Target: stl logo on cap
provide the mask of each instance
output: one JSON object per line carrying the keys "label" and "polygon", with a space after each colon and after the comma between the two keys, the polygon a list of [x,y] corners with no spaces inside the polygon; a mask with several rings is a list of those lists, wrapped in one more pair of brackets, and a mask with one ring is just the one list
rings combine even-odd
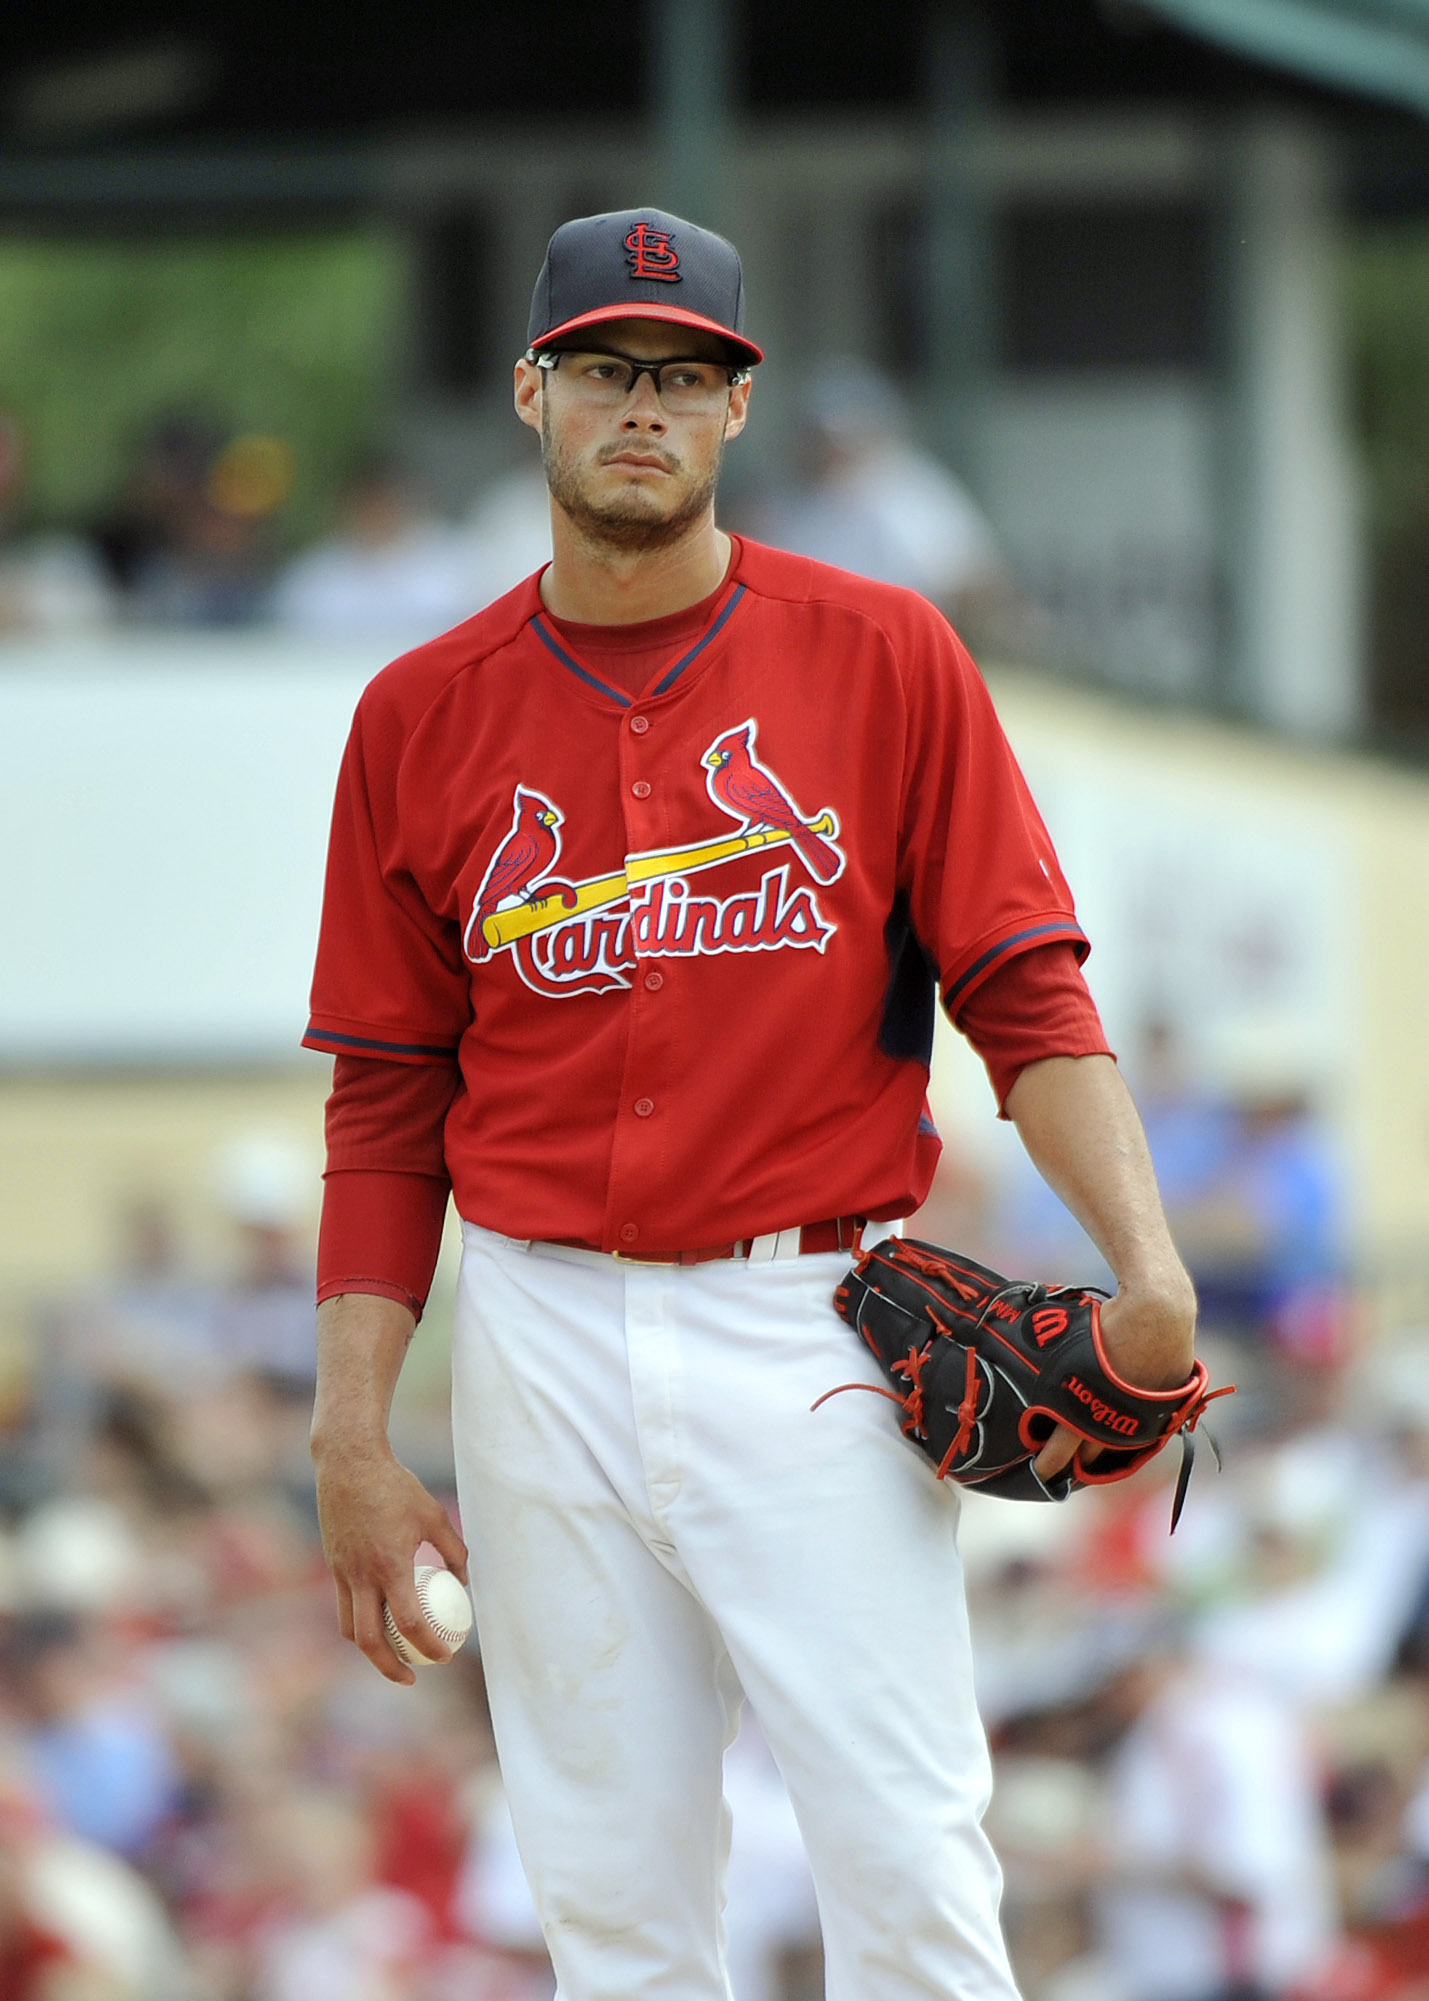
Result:
{"label": "stl logo on cap", "polygon": [[631,279],[654,279],[666,282],[681,282],[678,255],[672,247],[672,234],[642,221],[625,237]]}

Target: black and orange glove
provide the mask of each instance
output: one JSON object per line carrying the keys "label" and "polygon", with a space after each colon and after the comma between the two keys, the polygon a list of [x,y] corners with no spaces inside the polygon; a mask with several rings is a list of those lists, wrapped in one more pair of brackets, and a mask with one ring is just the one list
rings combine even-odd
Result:
{"label": "black and orange glove", "polygon": [[[1079,1488],[1128,1478],[1179,1435],[1184,1449],[1170,1526],[1178,1521],[1195,1452],[1191,1435],[1210,1401],[1232,1390],[1211,1390],[1205,1365],[1197,1360],[1184,1384],[1165,1390],[1145,1390],[1121,1380],[1109,1363],[1101,1340],[1099,1293],[1007,1278],[955,1252],[918,1240],[889,1238],[864,1251],[833,1296],[836,1308],[874,1354],[890,1383],[884,1393],[900,1408],[902,1431],[924,1452],[942,1477],[1008,1499],[1060,1501]],[[1036,1471],[1034,1460],[1057,1426],[1066,1426],[1083,1440],[1068,1467],[1046,1481]]]}

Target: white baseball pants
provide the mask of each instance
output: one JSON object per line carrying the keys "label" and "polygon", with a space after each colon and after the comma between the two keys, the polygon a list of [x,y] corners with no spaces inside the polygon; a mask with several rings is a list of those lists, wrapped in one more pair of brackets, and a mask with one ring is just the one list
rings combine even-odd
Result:
{"label": "white baseball pants", "polygon": [[883,1399],[852,1391],[811,1412],[813,1400],[839,1382],[883,1380],[829,1303],[847,1253],[670,1268],[550,1255],[466,1223],[454,1347],[453,1413],[459,1494],[495,1733],[513,1821],[564,2001],[728,2001],[719,1919],[728,1831],[720,1765],[746,1691],[787,1782],[815,1874],[825,1946],[827,2001],[1016,2001],[998,1921],[999,1869],[979,1823],[990,1791],[989,1756],[974,1700],[953,1496],[899,1437]]}

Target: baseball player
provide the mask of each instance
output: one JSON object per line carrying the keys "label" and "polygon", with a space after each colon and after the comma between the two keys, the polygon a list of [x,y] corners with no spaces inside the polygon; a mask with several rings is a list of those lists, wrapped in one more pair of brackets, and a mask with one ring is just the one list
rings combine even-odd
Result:
{"label": "baseball player", "polygon": [[[504,1783],[564,2001],[721,1998],[722,1756],[746,1694],[753,1703],[797,1809],[820,1894],[830,2001],[1008,2001],[1015,1991],[996,1917],[1000,1878],[980,1823],[989,1788],[988,1752],[974,1707],[955,1498],[866,1396],[809,1407],[863,1360],[830,1297],[868,1223],[913,1212],[928,1191],[939,1146],[924,1090],[936,995],[987,1060],[998,1099],[1036,1162],[1098,1242],[1121,1286],[1104,1313],[1113,1362],[1134,1382],[1179,1384],[1188,1373],[1194,1298],[1167,1233],[1138,1121],[1078,970],[1087,946],[1050,842],[984,690],[954,631],[922,597],[739,540],[713,516],[721,452],[746,426],[753,370],[739,260],[727,242],[647,208],[568,222],[552,237],[515,370],[519,420],[539,432],[551,500],[551,565],[446,635],[381,672],[361,699],[339,780],[308,1046],[333,1053],[313,1438],[325,1546],[344,1631],[391,1681],[408,1682],[382,1614],[426,1652],[411,1579],[415,1545],[428,1537],[464,1579],[469,1552],[440,1506],[392,1455],[389,1400],[431,1277],[449,1189],[465,1238],[454,1333],[453,1419],[462,1523],[470,1543],[470,1578]],[[1048,1471],[1074,1442],[1057,1434],[1042,1454]]]}

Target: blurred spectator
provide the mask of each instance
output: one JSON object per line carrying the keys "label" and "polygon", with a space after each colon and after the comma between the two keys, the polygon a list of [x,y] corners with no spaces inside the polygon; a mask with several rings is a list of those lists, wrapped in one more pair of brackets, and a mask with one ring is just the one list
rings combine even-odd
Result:
{"label": "blurred spectator", "polygon": [[[1347,1186],[1334,1133],[1316,1107],[1314,1066],[1300,1052],[1294,1026],[1251,1018],[1228,1024],[1198,1071],[1167,1020],[1155,1016],[1144,1027],[1137,1052],[1128,1063],[1173,1236],[1197,1286],[1203,1330],[1305,1367],[1276,1384],[1277,1391],[1311,1395],[1323,1372],[1344,1361],[1356,1336],[1349,1275]],[[1111,1285],[1111,1275],[1072,1217],[1029,1162],[1011,1154],[990,1225],[994,1262],[1009,1270],[1031,1269],[1071,1281]]]}
{"label": "blurred spectator", "polygon": [[482,1954],[485,1982],[505,2001],[548,2001],[555,1988],[535,1907],[516,1845],[515,1834],[499,1775],[492,1765],[470,1789],[471,1836],[456,1893],[455,1910],[459,1926]]}
{"label": "blurred spectator", "polygon": [[252,2001],[415,2001],[414,1979],[433,1948],[430,1918],[416,1897],[376,1881],[374,1831],[355,1801],[307,1792],[274,1799],[269,1810],[267,1831],[285,1890],[278,1908],[262,1927]]}
{"label": "blurred spectator", "polygon": [[1266,1339],[1297,1360],[1325,1366],[1344,1358],[1352,1331],[1347,1289],[1347,1192],[1332,1133],[1315,1108],[1313,1071],[1297,1048],[1293,1031],[1277,1023],[1251,1021],[1226,1032],[1217,1056],[1226,1100],[1218,1138],[1215,1117],[1202,1114],[1196,1177],[1192,1179],[1184,1153],[1173,1165],[1181,1184],[1166,1202],[1176,1240],[1197,1285],[1204,1322],[1239,1336]]}
{"label": "blurred spectator", "polygon": [[485,490],[458,531],[468,547],[472,578],[472,610],[489,604],[551,561],[550,497],[545,478],[539,466],[531,465],[507,474]]}
{"label": "blurred spectator", "polygon": [[302,1147],[284,1135],[253,1131],[227,1146],[218,1163],[218,1197],[240,1233],[241,1263],[233,1281],[215,1301],[211,1334],[213,1358],[221,1374],[259,1369],[304,1399],[310,1393],[315,1371],[315,1327],[313,1253],[308,1234],[318,1182],[317,1164]]}
{"label": "blurred spectator", "polygon": [[1130,1725],[1111,1766],[1106,1804],[1107,1854],[1093,1903],[1106,1979],[1102,1992],[1132,2001],[1225,2001],[1286,1995],[1318,1973],[1332,1958],[1338,1929],[1333,1903],[1328,1839],[1312,1740],[1296,1713],[1249,1679],[1195,1663],[1169,1640],[1122,1673],[1113,1694]]}
{"label": "blurred spectator", "polygon": [[1065,1970],[1083,1961],[1092,1944],[1085,1897],[1089,1857],[1101,1855],[1106,1824],[1102,1786],[1086,1750],[1063,1725],[1065,1741],[1042,1748],[1006,1743],[998,1755],[996,1785],[986,1824],[1004,1870],[1003,1922],[1022,1992],[1032,2001],[1057,1992]]}
{"label": "blurred spectator", "polygon": [[186,2001],[190,1991],[176,1937],[153,1890],[136,1871],[118,1859],[54,1828],[27,1776],[17,1744],[8,1735],[0,1739],[0,1993],[6,2001]]}
{"label": "blurred spectator", "polygon": [[1147,1136],[1164,1202],[1170,1210],[1183,1211],[1212,1192],[1230,1154],[1234,1119],[1230,1105],[1196,1078],[1185,1044],[1167,1016],[1153,1015],[1143,1023],[1134,1059],[1128,1064],[1138,1107]]}
{"label": "blurred spectator", "polygon": [[1238,1477],[1242,1541],[1235,1567],[1223,1578],[1220,1601],[1206,1609],[1198,1624],[1197,1645],[1204,1657],[1254,1679],[1292,1704],[1329,1706],[1357,1699],[1392,1672],[1429,1566],[1429,1483],[1424,1470],[1429,1428],[1412,1437],[1412,1412],[1399,1417],[1399,1439],[1362,1421],[1353,1430],[1336,1416],[1267,1445]]}
{"label": "blurred spectator", "polygon": [[358,469],[342,488],[336,534],[290,563],[274,590],[271,611],[280,624],[306,633],[337,636],[390,633],[415,641],[432,636],[472,615],[485,602],[473,580],[470,555],[463,538],[433,513],[411,471],[391,458],[374,458]]}
{"label": "blurred spectator", "polygon": [[256,433],[227,437],[221,428],[194,413],[178,412],[157,419],[139,439],[126,488],[114,513],[95,524],[92,535],[131,618],[163,625],[223,627],[251,623],[263,607],[272,571],[271,520],[291,490],[295,470],[291,449],[282,438]]}
{"label": "blurred spectator", "polygon": [[57,532],[17,534],[13,525],[22,505],[26,466],[26,443],[17,421],[7,413],[0,411],[0,638],[97,629],[111,623],[115,608],[114,594],[100,562],[83,538]]}
{"label": "blurred spectator", "polygon": [[917,590],[938,605],[961,629],[982,634],[1011,599],[1010,582],[991,529],[975,502],[946,467],[908,439],[906,411],[895,387],[876,370],[855,361],[837,361],[816,372],[802,396],[794,460],[802,472],[798,484],[770,495],[756,521],[756,532],[772,544],[869,577]]}
{"label": "blurred spectator", "polygon": [[73,1302],[64,1317],[72,1323],[57,1332],[74,1347],[69,1391],[82,1411],[86,1384],[92,1392],[96,1382],[173,1382],[175,1370],[191,1376],[205,1339],[202,1332],[211,1312],[212,1290],[189,1269],[181,1256],[174,1217],[167,1201],[154,1193],[139,1192],[126,1201],[116,1221],[119,1240],[116,1276],[97,1293]]}
{"label": "blurred spectator", "polygon": [[[318,1174],[316,1159],[284,1133],[255,1129],[230,1141],[215,1161],[212,1193],[235,1230],[236,1264],[226,1283],[199,1277],[180,1257],[172,1214],[159,1198],[140,1194],[119,1216],[120,1270],[110,1282],[49,1306],[42,1315],[43,1337],[37,1395],[38,1444],[52,1466],[76,1480],[79,1461],[96,1440],[113,1444],[115,1422],[143,1425],[151,1397],[178,1392],[198,1400],[244,1375],[262,1374],[275,1392],[301,1402],[310,1395],[316,1361],[312,1229]],[[254,1419],[251,1397],[232,1406],[233,1443],[240,1447],[246,1411]],[[170,1440],[157,1456],[173,1460]],[[148,1470],[162,1478],[157,1461]]]}
{"label": "blurred spectator", "polygon": [[11,1636],[9,1665],[12,1685],[24,1719],[24,1745],[41,1794],[57,1822],[85,1840],[128,1857],[143,1856],[178,1803],[178,1768],[157,1714],[143,1687],[130,1680],[122,1664],[110,1659],[96,1634],[73,1620],[55,1617],[31,1621]]}
{"label": "blurred spectator", "polygon": [[67,1940],[43,1921],[36,1907],[27,1864],[34,1840],[34,1809],[28,1815],[21,1800],[10,1798],[0,1809],[0,1993],[9,2001],[63,2001],[67,1987],[73,1989],[77,1957]]}
{"label": "blurred spectator", "polygon": [[221,446],[222,434],[214,423],[193,413],[176,411],[158,417],[138,436],[124,486],[114,509],[95,523],[91,534],[116,587],[128,598],[139,592],[152,567],[166,555],[182,532],[181,524],[202,497],[208,469]]}

